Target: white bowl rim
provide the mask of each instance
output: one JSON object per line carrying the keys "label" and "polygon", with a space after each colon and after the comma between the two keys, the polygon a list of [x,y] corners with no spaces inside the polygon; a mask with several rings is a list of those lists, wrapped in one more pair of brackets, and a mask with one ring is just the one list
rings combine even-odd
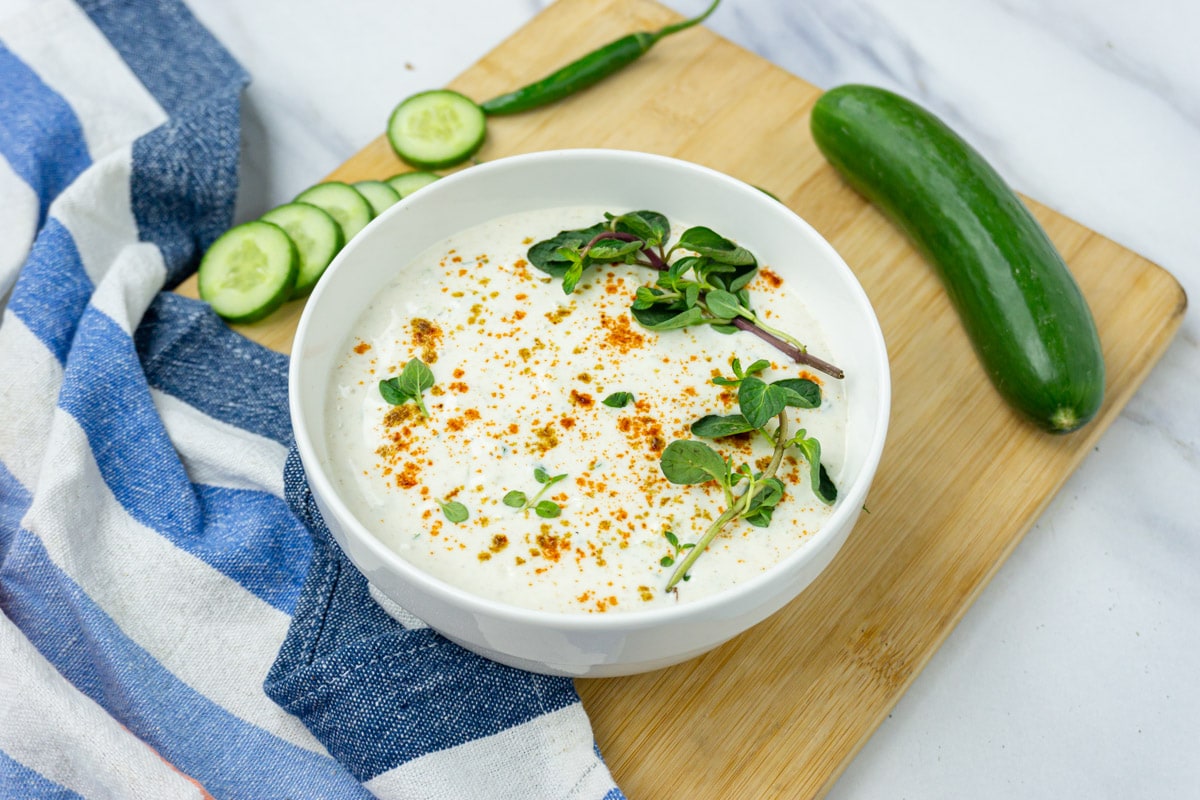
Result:
{"label": "white bowl rim", "polygon": [[[329,281],[322,279],[306,302],[294,338],[289,364],[289,409],[295,441],[311,488],[341,517],[349,531],[371,554],[411,585],[465,611],[516,624],[575,632],[615,632],[654,628],[670,623],[696,622],[751,595],[783,573],[793,571],[822,552],[821,542],[838,534],[863,503],[881,457],[889,421],[891,397],[890,371],[886,347],[878,318],[857,277],[833,246],[803,218],[784,205],[796,223],[808,231],[833,266],[847,273],[853,297],[872,324],[869,335],[879,355],[880,402],[874,420],[876,434],[866,452],[859,478],[840,498],[830,518],[799,547],[765,571],[716,593],[672,606],[599,614],[531,609],[485,598],[436,578],[400,556],[366,529],[344,503],[323,469],[309,470],[321,466],[298,403],[303,365],[297,355],[305,339],[309,323]],[[425,198],[488,172],[520,168],[526,162],[588,158],[645,160],[700,171],[734,191],[745,191],[748,196],[775,203],[763,190],[717,170],[682,159],[637,151],[605,148],[577,148],[534,152],[498,158],[452,173],[421,189]],[[335,275],[372,229],[412,201],[407,197],[380,214],[339,252],[326,271],[326,279]]]}

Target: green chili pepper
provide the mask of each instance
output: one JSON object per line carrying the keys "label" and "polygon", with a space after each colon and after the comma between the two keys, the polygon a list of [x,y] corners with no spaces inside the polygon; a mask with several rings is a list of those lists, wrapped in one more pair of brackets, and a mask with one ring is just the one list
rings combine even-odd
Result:
{"label": "green chili pepper", "polygon": [[554,102],[589,86],[618,71],[644,54],[660,39],[703,22],[717,7],[721,0],[714,0],[700,16],[666,26],[655,32],[639,32],[622,37],[584,56],[537,81],[514,91],[493,98],[480,105],[487,115],[502,115],[526,111]]}

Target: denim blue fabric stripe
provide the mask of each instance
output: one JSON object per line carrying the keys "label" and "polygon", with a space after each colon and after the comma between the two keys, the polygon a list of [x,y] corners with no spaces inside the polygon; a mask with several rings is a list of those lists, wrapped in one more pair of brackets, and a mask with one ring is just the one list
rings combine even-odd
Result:
{"label": "denim blue fabric stripe", "polygon": [[159,246],[168,272],[166,286],[171,288],[195,269],[202,253],[231,223],[237,186],[237,170],[240,147],[240,93],[249,76],[180,2],[173,0],[150,0],[138,3],[118,3],[107,0],[81,0],[81,6],[167,113],[170,121],[134,142],[130,194],[141,239]]}
{"label": "denim blue fabric stripe", "polygon": [[204,251],[231,224],[238,182],[237,172],[240,138],[240,84],[208,97],[198,97],[186,116],[175,118],[134,142],[130,187],[132,208],[141,239],[159,246],[168,273],[165,285],[170,289],[195,270]]}
{"label": "denim blue fabric stripe", "polygon": [[578,702],[572,681],[515,670],[474,655],[428,629],[408,631],[380,610],[370,598],[365,577],[354,568],[332,541],[307,487],[294,449],[284,472],[289,505],[313,531],[315,556],[289,631],[264,686],[269,697],[300,718],[327,750],[363,782],[420,756],[488,736]]}
{"label": "denim blue fabric stripe", "polygon": [[62,675],[171,763],[201,783],[214,797],[271,798],[311,797],[368,798],[368,794],[334,759],[296,747],[233,715],[183,683],[128,637],[71,579],[54,565],[37,537],[22,529],[11,544],[8,558],[0,570],[0,607]]}
{"label": "denim blue fabric stripe", "polygon": [[203,537],[185,548],[273,606],[287,613],[293,611],[311,558],[311,541],[301,523],[289,510],[283,500],[264,492],[195,485],[204,521]]}
{"label": "denim blue fabric stripe", "polygon": [[[67,365],[59,405],[74,416],[86,434],[101,475],[117,500],[130,516],[238,582],[264,600],[290,613],[309,557],[303,531],[279,499],[266,494],[200,488],[191,484],[157,413],[130,337],[103,313],[90,305],[85,312]],[[278,560],[271,569],[251,563],[257,558]]]}
{"label": "denim blue fabric stripe", "polygon": [[42,775],[9,757],[6,753],[0,750],[0,797],[16,799],[20,798],[30,800],[84,800],[79,794],[47,779]]}
{"label": "denim blue fabric stripe", "polygon": [[56,218],[49,218],[40,232],[14,287],[8,307],[64,365],[79,320],[94,290],[93,284],[86,272],[71,234]]}
{"label": "denim blue fabric stripe", "polygon": [[135,334],[134,339],[149,385],[184,401],[213,418],[289,446],[292,440],[287,393],[288,358],[284,355],[263,347],[233,331],[217,317],[206,303],[170,293],[162,293],[150,305]]}
{"label": "denim blue fabric stripe", "polygon": [[628,800],[618,787],[614,787],[607,792],[601,800]]}
{"label": "denim blue fabric stripe", "polygon": [[8,469],[4,463],[0,461],[0,565],[2,565],[9,542],[19,529],[21,520],[30,507],[32,499],[29,493],[17,480]]}
{"label": "denim blue fabric stripe", "polygon": [[9,163],[17,174],[33,189],[39,200],[38,228],[44,223],[49,205],[91,162],[81,125],[73,110],[64,99],[44,83],[31,69],[0,42],[0,153]]}
{"label": "denim blue fabric stripe", "polygon": [[136,3],[107,0],[75,0],[113,46],[134,74],[171,118],[187,116],[197,100],[232,87],[240,87],[248,81],[245,71],[197,19],[183,3],[176,0],[142,0]]}
{"label": "denim blue fabric stripe", "polygon": [[78,334],[67,363],[58,405],[74,416],[87,435],[100,472],[120,503],[134,519],[175,541],[201,537],[202,513],[185,471],[167,435],[153,402],[129,335],[95,306],[88,306],[80,321]]}

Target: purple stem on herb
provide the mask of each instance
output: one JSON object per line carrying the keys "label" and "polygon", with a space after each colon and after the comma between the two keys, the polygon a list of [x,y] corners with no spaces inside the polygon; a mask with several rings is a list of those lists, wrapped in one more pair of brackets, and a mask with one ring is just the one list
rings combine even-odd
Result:
{"label": "purple stem on herb", "polygon": [[739,317],[731,320],[730,324],[744,331],[752,333],[778,349],[797,363],[808,365],[835,378],[840,379],[844,378],[844,371],[834,365],[808,353],[758,327],[748,320]]}
{"label": "purple stem on herb", "polygon": [[[641,241],[640,237],[627,233],[615,231],[602,231],[594,236],[584,247],[581,251],[581,256],[586,255],[588,251],[594,244],[607,239],[613,239],[626,242]],[[639,251],[647,257],[652,267],[659,271],[667,271],[668,265],[652,249],[646,248]]]}

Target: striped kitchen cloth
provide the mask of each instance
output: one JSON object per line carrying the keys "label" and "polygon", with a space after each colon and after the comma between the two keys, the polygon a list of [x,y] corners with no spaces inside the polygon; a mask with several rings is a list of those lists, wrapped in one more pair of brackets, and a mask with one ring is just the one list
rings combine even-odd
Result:
{"label": "striped kitchen cloth", "polygon": [[0,798],[344,798],[619,798],[570,681],[519,672],[473,656],[426,629],[401,627],[370,599],[365,582],[333,544],[312,505],[292,445],[286,405],[286,359],[231,332],[201,303],[164,292],[193,270],[204,247],[230,224],[236,187],[242,70],[177,0],[0,0],[0,512]]}

